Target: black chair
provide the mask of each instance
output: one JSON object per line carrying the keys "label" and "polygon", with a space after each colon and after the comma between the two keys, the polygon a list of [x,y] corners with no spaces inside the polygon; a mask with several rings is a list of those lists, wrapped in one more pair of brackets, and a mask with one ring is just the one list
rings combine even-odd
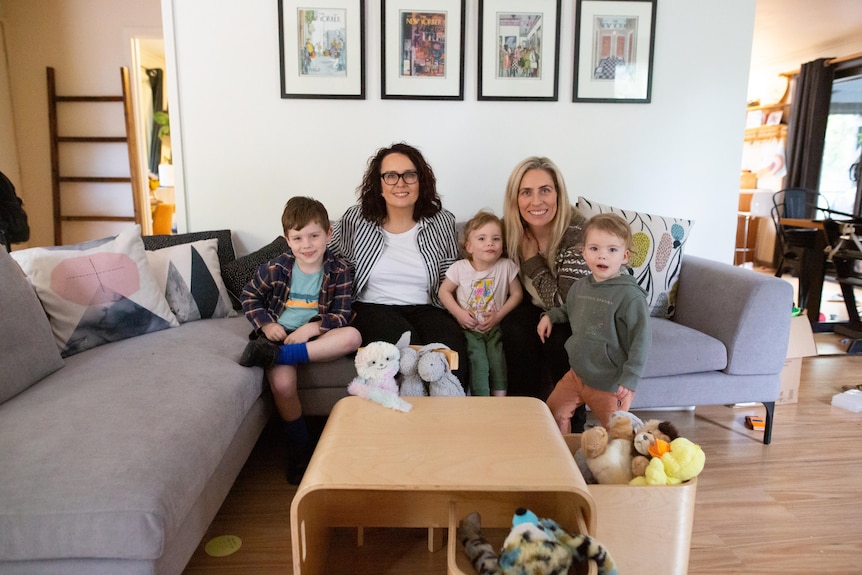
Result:
{"label": "black chair", "polygon": [[817,247],[817,234],[823,233],[820,229],[789,226],[781,222],[782,218],[790,218],[808,220],[826,220],[831,212],[828,200],[816,191],[800,188],[790,188],[773,193],[773,206],[771,213],[776,232],[777,262],[775,277],[780,277],[787,272],[798,278],[798,305],[804,308],[811,276],[803,268],[806,262],[805,253]]}

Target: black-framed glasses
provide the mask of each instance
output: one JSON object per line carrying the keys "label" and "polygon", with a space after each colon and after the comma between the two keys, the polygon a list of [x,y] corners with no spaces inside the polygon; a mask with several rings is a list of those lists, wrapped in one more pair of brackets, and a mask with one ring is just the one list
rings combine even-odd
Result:
{"label": "black-framed glasses", "polygon": [[398,173],[393,171],[382,173],[381,176],[384,182],[389,185],[396,185],[401,178],[405,184],[413,184],[417,182],[419,178],[419,175],[417,171],[407,171],[403,173]]}

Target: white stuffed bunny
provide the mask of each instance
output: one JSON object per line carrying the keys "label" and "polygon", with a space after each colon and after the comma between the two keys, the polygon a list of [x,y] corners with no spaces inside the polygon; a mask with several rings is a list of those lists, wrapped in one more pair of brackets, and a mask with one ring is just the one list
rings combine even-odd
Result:
{"label": "white stuffed bunny", "polygon": [[409,412],[413,406],[399,397],[398,388],[395,377],[399,370],[400,352],[396,345],[381,341],[375,341],[358,351],[355,360],[357,375],[348,385],[347,390],[349,394],[361,397],[398,411]]}

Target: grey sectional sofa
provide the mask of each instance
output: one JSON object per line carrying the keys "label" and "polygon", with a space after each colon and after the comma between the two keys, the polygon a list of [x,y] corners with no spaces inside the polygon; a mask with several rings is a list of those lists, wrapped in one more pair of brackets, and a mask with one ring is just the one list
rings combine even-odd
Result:
{"label": "grey sectional sofa", "polygon": [[0,249],[0,401],[0,574],[140,575],[181,573],[206,531],[272,413],[271,399],[265,391],[262,369],[240,367],[237,362],[250,329],[244,316],[198,321],[101,346],[61,359],[39,300],[13,260]]}

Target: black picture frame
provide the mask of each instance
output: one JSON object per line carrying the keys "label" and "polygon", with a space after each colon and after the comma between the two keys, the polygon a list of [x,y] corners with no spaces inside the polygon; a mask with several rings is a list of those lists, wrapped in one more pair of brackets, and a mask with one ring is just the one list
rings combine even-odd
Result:
{"label": "black picture frame", "polygon": [[651,103],[657,0],[576,0],[573,88],[573,102],[620,103]]}
{"label": "black picture frame", "polygon": [[340,99],[365,99],[365,0],[278,0],[280,82],[281,98]]}
{"label": "black picture frame", "polygon": [[464,100],[464,62],[466,27],[466,0],[381,0],[381,99],[456,100]]}
{"label": "black picture frame", "polygon": [[530,101],[558,101],[561,0],[479,0],[478,65],[477,96],[479,100]]}

